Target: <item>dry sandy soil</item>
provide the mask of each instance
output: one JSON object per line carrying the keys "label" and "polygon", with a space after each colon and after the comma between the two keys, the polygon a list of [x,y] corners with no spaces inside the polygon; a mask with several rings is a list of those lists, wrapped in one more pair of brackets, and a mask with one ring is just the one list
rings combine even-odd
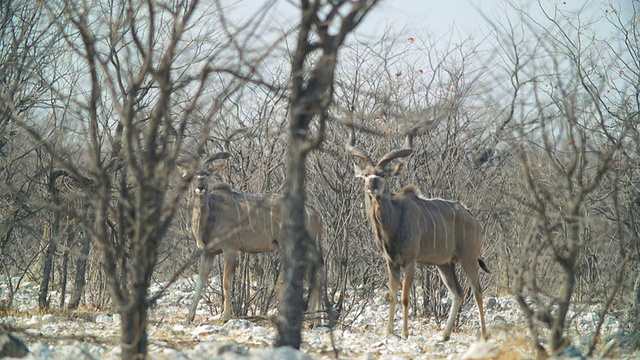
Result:
{"label": "dry sandy soil", "polygon": [[[338,327],[332,331],[324,327],[305,330],[303,335],[304,343],[301,350],[270,348],[276,332],[267,319],[234,319],[224,324],[220,323],[216,314],[210,314],[202,300],[194,325],[185,322],[193,290],[187,281],[174,285],[150,313],[150,359],[268,359],[418,359],[533,359],[522,317],[513,298],[485,296],[487,325],[491,340],[487,342],[478,342],[479,329],[477,311],[474,302],[463,307],[458,328],[448,342],[441,341],[442,324],[425,317],[410,317],[410,336],[406,339],[385,334],[388,305],[382,294],[370,299],[362,299],[362,311],[348,318],[349,327]],[[24,283],[16,295],[14,303],[15,311],[3,317],[2,322],[18,330],[13,332],[25,341],[30,351],[27,359],[118,359],[120,352],[118,343],[120,328],[119,315],[106,311],[79,311],[72,314],[55,313],[43,314],[37,311],[37,288],[36,284]],[[596,308],[584,308],[571,314],[571,337],[574,345],[563,357],[570,358],[585,353],[597,321]],[[640,359],[640,352],[617,346],[615,342],[608,343],[612,335],[621,332],[620,322],[613,316],[606,317],[597,354],[601,354],[610,345],[606,358]],[[401,315],[398,308],[395,330],[399,332]],[[0,287],[0,299],[6,295],[6,287]]]}

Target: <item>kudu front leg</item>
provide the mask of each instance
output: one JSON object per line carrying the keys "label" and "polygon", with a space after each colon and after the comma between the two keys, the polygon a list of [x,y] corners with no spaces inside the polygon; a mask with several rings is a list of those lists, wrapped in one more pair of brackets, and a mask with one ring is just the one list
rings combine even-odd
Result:
{"label": "kudu front leg", "polygon": [[387,262],[388,271],[389,279],[389,311],[387,329],[387,334],[394,334],[394,321],[395,309],[397,300],[397,296],[400,274],[400,267]]}
{"label": "kudu front leg", "polygon": [[233,279],[235,271],[237,264],[239,252],[235,251],[224,251],[223,254],[223,259],[224,263],[223,270],[223,284],[224,308],[221,320],[225,322],[232,318],[231,303],[231,294]]}
{"label": "kudu front leg", "polygon": [[210,272],[212,268],[214,259],[214,255],[203,252],[201,258],[198,277],[196,281],[195,293],[191,307],[189,311],[188,322],[190,323],[194,321],[198,303],[201,297],[204,286],[207,283]]}
{"label": "kudu front leg", "polygon": [[403,317],[403,322],[402,337],[406,339],[408,336],[408,310],[409,306],[410,292],[414,278],[415,270],[415,263],[411,262],[404,266],[404,273],[402,293]]}

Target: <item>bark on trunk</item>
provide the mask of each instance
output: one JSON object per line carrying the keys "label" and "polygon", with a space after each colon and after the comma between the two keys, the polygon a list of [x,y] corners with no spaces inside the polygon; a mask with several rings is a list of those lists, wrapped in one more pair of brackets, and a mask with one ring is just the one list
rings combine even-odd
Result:
{"label": "bark on trunk", "polygon": [[51,172],[49,179],[49,192],[52,198],[53,212],[53,217],[49,234],[49,241],[47,250],[44,258],[42,278],[39,289],[38,304],[40,309],[46,309],[49,305],[47,299],[53,266],[53,262],[56,250],[57,250],[57,239],[59,230],[60,216],[60,212],[59,205],[60,203],[58,190],[55,185],[57,178],[65,174],[63,170],[56,170]]}
{"label": "bark on trunk", "polygon": [[634,303],[635,309],[634,330],[637,334],[638,333],[640,332],[640,271],[636,277],[636,279],[634,289],[635,300]]}
{"label": "bark on trunk", "polygon": [[72,244],[74,235],[73,232],[69,232],[68,236],[68,240],[63,253],[63,258],[61,267],[60,286],[60,309],[64,309],[65,305],[67,285],[68,275],[69,251],[69,245]]}
{"label": "bark on trunk", "polygon": [[[76,274],[74,284],[74,289],[69,303],[68,308],[72,310],[77,309],[80,303],[83,293],[86,280],[86,267],[88,258],[90,241],[88,233],[86,231],[82,233],[81,242],[81,248],[80,253],[76,262]],[[87,219],[87,208],[86,205],[83,209],[82,219]]]}
{"label": "bark on trunk", "polygon": [[301,343],[301,337],[302,315],[304,310],[303,289],[304,276],[308,261],[304,243],[310,238],[304,225],[304,208],[305,196],[304,192],[305,162],[306,156],[300,147],[300,140],[294,138],[290,145],[287,160],[288,175],[285,185],[285,192],[282,207],[284,222],[284,236],[292,241],[284,241],[283,251],[284,259],[284,283],[281,298],[279,304],[279,313],[276,325],[279,332],[275,346],[289,346],[299,350]]}
{"label": "bark on trunk", "polygon": [[142,359],[146,358],[148,343],[148,335],[146,331],[147,327],[147,314],[148,308],[146,302],[146,289],[137,288],[130,298],[131,302],[130,306],[120,306],[121,324],[121,341],[122,359],[127,360]]}
{"label": "bark on trunk", "polygon": [[[132,260],[130,290],[118,305],[122,319],[121,340],[122,358],[126,360],[145,359],[148,353],[148,343],[147,322],[149,304],[147,300],[148,291],[151,280],[151,276],[157,260],[157,249],[162,236],[166,230],[165,226],[168,222],[158,222],[158,217],[152,212],[144,212],[145,206],[136,206],[133,215],[137,222],[137,229],[143,229],[148,231],[133,231],[131,241],[134,255]],[[136,204],[142,204],[154,209],[161,209],[164,199],[153,187],[142,188],[136,199]]]}

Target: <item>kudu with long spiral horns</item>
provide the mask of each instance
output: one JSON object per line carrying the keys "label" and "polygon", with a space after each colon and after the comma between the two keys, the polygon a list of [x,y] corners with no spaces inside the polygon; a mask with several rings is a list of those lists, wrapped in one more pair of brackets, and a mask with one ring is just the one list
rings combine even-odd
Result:
{"label": "kudu with long spiral horns", "polygon": [[[210,165],[219,159],[227,159],[232,155],[228,152],[219,152],[200,160],[195,167],[192,162],[177,162],[183,178],[191,181],[190,193],[193,206],[191,224],[197,247],[202,250],[202,254],[193,302],[189,311],[188,322],[192,322],[196,314],[197,306],[213,265],[214,257],[221,253],[223,257],[223,292],[224,300],[222,320],[226,321],[232,317],[230,291],[235,270],[240,252],[255,253],[266,253],[275,251],[284,240],[283,233],[283,221],[280,210],[282,199],[282,195],[273,195],[242,193],[231,188],[228,184],[220,183],[209,186],[208,179],[214,170],[220,167]],[[315,209],[307,205],[306,210],[308,228],[317,245],[318,256],[322,256],[320,245],[323,229],[321,218]],[[321,271],[309,276],[317,276],[310,289],[308,311],[314,312],[318,311],[320,299],[320,287],[323,281]],[[314,324],[318,324],[317,314],[314,314]]]}
{"label": "kudu with long spiral horns", "polygon": [[404,148],[394,150],[384,155],[376,164],[363,149],[355,147],[355,131],[352,125],[346,149],[350,154],[362,160],[365,165],[354,164],[356,176],[364,179],[366,213],[374,234],[376,243],[387,263],[389,279],[389,294],[390,304],[387,327],[387,333],[394,334],[394,316],[401,268],[405,269],[402,289],[403,320],[402,335],[405,339],[408,335],[407,322],[409,299],[416,264],[435,265],[452,298],[449,316],[443,334],[444,341],[449,339],[458,313],[462,303],[462,290],[455,273],[455,263],[460,263],[472,289],[479,312],[482,339],[487,339],[483,307],[482,291],[479,279],[479,265],[484,271],[490,272],[480,257],[482,242],[482,229],[480,224],[463,205],[457,202],[440,199],[428,199],[423,197],[416,185],[407,185],[395,194],[390,191],[386,179],[398,175],[405,165],[401,163],[391,168],[387,166],[394,160],[409,156],[413,151],[413,139],[419,128],[414,127],[406,133]]}

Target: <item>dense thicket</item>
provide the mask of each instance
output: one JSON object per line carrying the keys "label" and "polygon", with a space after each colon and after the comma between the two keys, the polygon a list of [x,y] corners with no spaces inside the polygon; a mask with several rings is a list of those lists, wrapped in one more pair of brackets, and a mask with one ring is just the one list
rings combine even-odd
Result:
{"label": "dense thicket", "polygon": [[[400,146],[402,131],[427,118],[438,118],[439,126],[415,139],[415,153],[405,162],[408,170],[391,184],[394,189],[414,182],[425,196],[459,200],[483,223],[485,241],[482,255],[494,274],[482,276],[485,294],[516,295],[529,322],[534,347],[544,342],[552,352],[565,345],[566,311],[575,303],[596,303],[623,316],[628,331],[638,330],[640,307],[640,155],[640,37],[637,13],[606,7],[595,22],[578,22],[580,14],[544,13],[537,20],[515,11],[511,21],[491,24],[491,36],[481,40],[437,41],[428,35],[388,32],[374,42],[350,38],[339,54],[323,145],[308,155],[306,198],[324,217],[325,230],[323,246],[327,277],[327,298],[341,326],[344,315],[358,311],[356,299],[385,296],[387,276],[384,261],[372,243],[372,233],[364,216],[362,183],[353,179],[352,160],[344,150],[348,123],[364,128],[358,143],[370,153],[379,155]],[[167,22],[161,21],[156,39],[135,33],[141,23],[123,23],[103,9],[81,9],[59,4],[31,8],[18,0],[3,3],[0,61],[0,269],[8,289],[2,311],[12,309],[11,294],[26,280],[41,284],[41,307],[103,308],[127,302],[127,296],[113,292],[113,278],[148,277],[150,282],[166,282],[177,276],[194,280],[196,269],[188,203],[172,165],[179,151],[201,152],[220,150],[231,132],[244,130],[227,145],[234,158],[217,176],[242,192],[285,193],[289,88],[288,43],[280,39],[258,46],[246,39],[257,36],[255,28],[234,27],[223,21],[205,22],[209,36],[196,36],[190,16],[203,16],[184,7]],[[265,255],[242,255],[236,275],[233,310],[237,316],[264,315],[275,308],[281,276],[281,253]],[[444,318],[447,310],[446,291],[432,268],[418,270],[412,298],[413,313]],[[214,284],[202,301],[215,313],[220,313],[222,290]],[[167,210],[165,228],[141,228],[143,219]],[[47,299],[52,290],[70,295],[65,303],[50,304]],[[153,263],[137,264],[135,255],[155,253]],[[143,229],[163,232],[149,250],[149,235]],[[153,273],[136,275],[135,266],[154,267]],[[65,25],[55,20],[56,13],[71,21]],[[95,228],[96,216],[103,216],[102,229]],[[223,19],[218,8],[209,19]],[[91,194],[104,194],[100,205]],[[96,11],[98,18],[87,17],[85,11]],[[155,192],[138,195],[151,185]],[[185,32],[177,39],[171,28]],[[550,329],[549,342],[540,338]]]}

